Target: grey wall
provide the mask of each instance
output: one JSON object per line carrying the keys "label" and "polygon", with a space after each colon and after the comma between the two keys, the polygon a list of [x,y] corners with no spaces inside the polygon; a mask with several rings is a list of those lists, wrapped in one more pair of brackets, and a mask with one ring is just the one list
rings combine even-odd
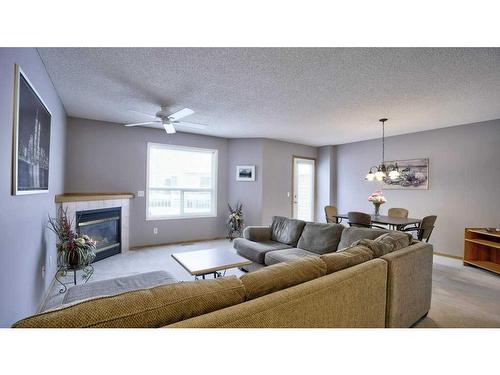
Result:
{"label": "grey wall", "polygon": [[[260,225],[262,221],[261,217],[262,209],[263,168],[263,156],[264,140],[260,139],[229,139],[229,149],[228,164],[229,168],[228,175],[228,182],[229,202],[233,205],[240,201],[243,205],[245,225]],[[255,181],[236,181],[236,165],[255,165],[256,169],[256,177]]]}
{"label": "grey wall", "polygon": [[[161,130],[140,127],[126,128],[121,125],[75,118],[68,118],[66,185],[67,192],[135,192],[146,189],[147,142],[152,142],[205,148],[218,150],[218,216],[213,218],[179,219],[146,221],[146,201],[144,197],[132,199],[130,209],[130,246],[136,246],[221,237],[225,235],[225,222],[228,198],[227,187],[227,171],[228,139],[183,133],[178,133],[168,136]],[[153,227],[158,227],[158,234],[153,234]]]}
{"label": "grey wall", "polygon": [[327,205],[331,205],[336,206],[337,194],[337,188],[336,157],[336,146],[323,146],[318,148],[317,171],[316,206],[316,221],[323,222],[325,221],[324,207]]}
{"label": "grey wall", "polygon": [[[385,190],[384,194],[389,202],[381,207],[382,213],[386,213],[389,207],[404,207],[410,210],[410,217],[420,218],[435,213],[438,217],[435,230],[431,238],[435,251],[457,256],[463,256],[463,236],[465,227],[473,227],[500,226],[500,172],[500,120],[485,122],[386,138],[386,160],[421,158],[428,157],[430,165],[430,190]],[[381,140],[373,140],[337,146],[338,190],[338,204],[340,211],[358,210],[368,212],[373,211],[373,207],[367,200],[368,195],[379,186],[374,182],[368,182],[363,179],[370,166],[377,163],[381,156]]]}
{"label": "grey wall", "polygon": [[[293,183],[292,180],[292,164],[293,156],[317,158],[317,148],[298,144],[266,139],[264,141],[263,158],[264,162],[262,176],[262,181],[263,185],[262,190],[263,195],[262,200],[262,210],[261,219],[263,224],[270,224],[273,215],[292,217],[292,198],[291,196]],[[290,197],[287,196],[290,192]]]}
{"label": "grey wall", "polygon": [[[56,254],[55,237],[46,227],[48,215],[55,216],[54,195],[63,192],[64,148],[66,121],[66,114],[57,94],[35,49],[0,48],[0,178],[1,182],[0,187],[0,263],[1,267],[0,278],[0,327],[8,326],[17,320],[31,314],[35,313],[55,273],[55,258]],[[13,100],[14,64],[19,64],[52,112],[49,184],[49,193],[31,195],[11,196],[11,187]],[[41,266],[46,266],[46,276],[42,278]],[[48,262],[51,257],[52,263]]]}
{"label": "grey wall", "polygon": [[[269,224],[273,215],[291,216],[291,199],[286,194],[292,190],[292,156],[316,157],[318,150],[314,147],[264,139],[229,139],[182,133],[166,136],[164,131],[147,128],[126,128],[117,124],[74,118],[68,118],[66,185],[67,192],[103,192],[145,190],[146,176],[146,142],[154,142],[217,149],[219,153],[218,178],[218,218],[211,218],[145,221],[146,211],[145,198],[135,198],[131,201],[130,234],[131,246],[137,246],[220,237],[226,236],[227,203],[235,204],[239,202],[243,203],[246,225]],[[256,182],[240,182],[235,179],[237,165],[256,165]],[[158,235],[153,234],[153,227],[158,227]]]}

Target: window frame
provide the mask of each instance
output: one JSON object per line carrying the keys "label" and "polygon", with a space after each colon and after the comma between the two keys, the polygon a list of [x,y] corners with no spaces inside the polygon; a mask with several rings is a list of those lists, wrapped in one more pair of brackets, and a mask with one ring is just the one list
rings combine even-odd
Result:
{"label": "window frame", "polygon": [[[218,149],[211,149],[177,145],[147,142],[146,178],[146,190],[145,194],[146,198],[146,221],[167,220],[180,220],[185,219],[208,218],[217,217],[218,172]],[[212,188],[180,188],[176,187],[172,188],[150,188],[149,184],[150,170],[150,153],[152,148],[162,148],[172,150],[178,150],[199,152],[212,153]],[[172,215],[152,216],[149,212],[149,208],[150,190],[156,190],[154,189],[164,191],[180,191],[181,199],[181,215]],[[194,214],[184,213],[184,192],[199,192],[203,192],[207,191],[212,193],[212,209],[210,213],[205,214],[193,213]]]}

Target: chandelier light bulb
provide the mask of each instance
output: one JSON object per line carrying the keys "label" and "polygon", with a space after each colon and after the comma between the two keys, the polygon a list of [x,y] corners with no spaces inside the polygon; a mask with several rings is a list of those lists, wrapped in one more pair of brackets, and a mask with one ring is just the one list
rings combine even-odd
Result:
{"label": "chandelier light bulb", "polygon": [[375,173],[375,177],[377,181],[382,181],[386,176],[386,174],[382,171],[378,171]]}
{"label": "chandelier light bulb", "polygon": [[369,181],[373,181],[375,177],[375,174],[371,172],[369,172],[365,177],[365,179]]}
{"label": "chandelier light bulb", "polygon": [[389,178],[393,180],[399,178],[400,174],[397,170],[393,170],[389,172]]}

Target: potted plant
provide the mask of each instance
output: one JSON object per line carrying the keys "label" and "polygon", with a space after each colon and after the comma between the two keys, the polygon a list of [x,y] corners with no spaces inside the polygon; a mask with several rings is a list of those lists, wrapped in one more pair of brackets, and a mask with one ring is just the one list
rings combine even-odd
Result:
{"label": "potted plant", "polygon": [[227,224],[228,228],[228,237],[231,242],[233,239],[241,236],[243,227],[243,221],[242,204],[238,203],[234,210],[229,203],[228,208],[230,213],[229,215]]}
{"label": "potted plant", "polygon": [[64,267],[75,269],[82,268],[90,265],[95,258],[95,252],[96,244],[89,236],[76,233],[73,229],[70,221],[67,216],[66,210],[59,208],[57,217],[53,218],[49,217],[49,222],[48,227],[57,235],[57,251],[58,265]]}
{"label": "potted plant", "polygon": [[374,205],[375,209],[375,216],[379,216],[379,211],[380,205],[386,203],[387,201],[385,197],[383,196],[381,191],[375,191],[368,197],[368,201],[369,201]]}

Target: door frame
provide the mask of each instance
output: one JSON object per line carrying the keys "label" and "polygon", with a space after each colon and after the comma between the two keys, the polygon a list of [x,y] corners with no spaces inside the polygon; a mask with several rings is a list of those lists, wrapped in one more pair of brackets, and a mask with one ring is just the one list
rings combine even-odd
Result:
{"label": "door frame", "polygon": [[317,188],[317,157],[309,157],[297,155],[293,154],[292,157],[292,161],[291,165],[292,169],[291,177],[291,187],[290,206],[291,210],[290,217],[293,218],[294,198],[294,188],[295,190],[294,181],[295,175],[294,171],[295,159],[299,159],[314,160],[314,179],[313,202],[313,211],[312,209],[313,217],[313,222],[315,221],[316,207],[316,202],[317,196],[316,192]]}

